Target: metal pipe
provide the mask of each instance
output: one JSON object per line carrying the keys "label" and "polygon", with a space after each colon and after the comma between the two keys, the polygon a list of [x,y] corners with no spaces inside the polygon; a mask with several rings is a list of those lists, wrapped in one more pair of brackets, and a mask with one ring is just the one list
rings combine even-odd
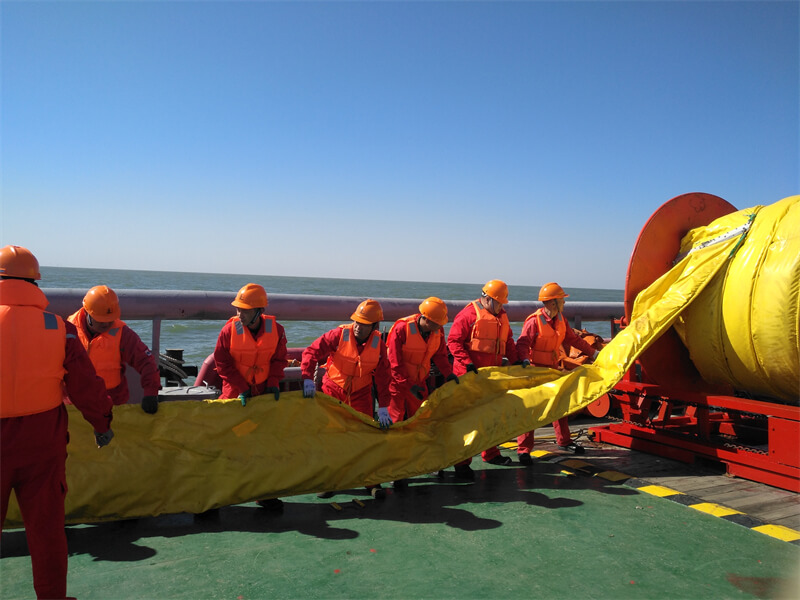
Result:
{"label": "metal pipe", "polygon": [[[120,300],[123,318],[133,320],[226,320],[235,314],[235,309],[231,306],[232,292],[211,292],[176,290],[143,290],[124,289],[115,290]],[[347,321],[355,308],[365,298],[340,296],[283,294],[269,294],[268,312],[281,320],[294,321]],[[566,303],[563,314],[572,321],[577,318],[583,321],[611,321],[623,315],[623,302],[584,302],[576,301]],[[79,309],[86,290],[71,288],[42,288],[49,301],[48,310],[65,317]],[[419,299],[374,298],[380,302],[384,313],[384,321],[393,321],[418,311]],[[543,305],[535,301],[512,301],[505,306],[511,322],[520,322]],[[470,300],[445,300],[451,320]]]}

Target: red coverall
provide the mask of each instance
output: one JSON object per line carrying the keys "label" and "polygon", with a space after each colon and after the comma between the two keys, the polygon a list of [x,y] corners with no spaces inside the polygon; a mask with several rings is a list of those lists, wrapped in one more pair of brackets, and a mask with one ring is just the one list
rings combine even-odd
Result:
{"label": "red coverall", "polygon": [[[538,318],[530,318],[525,322],[522,332],[517,341],[517,352],[520,360],[529,359],[532,354],[531,349],[535,348],[540,324]],[[595,349],[578,335],[574,331],[567,323],[564,339],[559,340],[558,347],[564,342],[577,348],[590,356],[594,354]],[[556,443],[560,446],[568,446],[571,442],[571,436],[568,423],[568,416],[559,419],[553,424],[556,436]],[[534,440],[534,430],[518,436],[518,454],[528,454],[533,450]],[[545,310],[541,309],[535,314],[541,314],[549,326],[556,330],[555,320]],[[537,364],[537,366],[559,369],[558,361],[554,360],[551,364]]]}
{"label": "red coverall", "polygon": [[[115,405],[126,404],[129,399],[129,391],[125,371],[125,365],[129,365],[139,373],[144,396],[157,396],[161,386],[161,381],[157,363],[150,349],[143,343],[138,335],[125,324],[120,331],[121,383],[108,391]],[[78,322],[75,326],[80,326],[88,337],[92,337],[86,324],[86,311],[82,307],[78,312]]]}
{"label": "red coverall", "polygon": [[[341,338],[343,329],[337,326],[320,337],[303,351],[301,365],[302,378],[314,380],[314,376],[317,365],[324,365],[330,355],[337,351]],[[386,349],[386,345],[381,340],[380,347],[380,357],[378,365],[373,373],[373,380],[377,388],[379,407],[385,408],[389,406],[390,399],[389,388],[390,375]],[[352,392],[349,403],[351,407],[374,419],[374,410],[371,385]],[[347,396],[344,390],[329,378],[326,372],[322,382],[322,392],[331,396],[347,404]],[[359,354],[364,350],[364,344],[358,344]]]}
{"label": "red coverall", "polygon": [[[455,375],[460,376],[466,373],[466,364],[473,363],[478,368],[488,366],[502,366],[503,355],[475,352],[468,348],[476,318],[475,307],[470,303],[455,316],[447,340],[448,349],[454,358],[453,371]],[[511,364],[518,361],[517,352],[510,327],[505,346],[505,356]],[[484,461],[490,460],[500,455],[500,448],[494,447],[481,452]],[[458,465],[470,465],[471,459],[469,459]],[[505,314],[505,310],[501,310],[499,316]]]}
{"label": "red coverall", "polygon": [[[55,408],[34,414],[0,419],[0,528],[5,521],[11,490],[15,491],[25,526],[32,567],[34,588],[38,598],[66,598],[68,552],[65,530],[64,498],[67,492],[65,471],[68,437],[68,417],[66,407],[61,404]],[[112,402],[106,391],[103,380],[98,376],[71,323],[65,322],[66,334],[64,366],[66,372],[63,380],[72,402],[97,433],[105,433],[109,429],[112,418]],[[28,299],[25,305],[44,310],[48,304],[46,297],[36,285],[20,280],[2,280],[0,284],[0,305],[7,305],[2,292],[5,285],[21,283],[30,287],[24,293]],[[13,373],[1,372],[0,378],[13,377]],[[9,333],[2,330],[0,336]]]}
{"label": "red coverall", "polygon": [[[391,371],[389,416],[396,423],[414,415],[428,395],[428,389],[424,378],[420,380],[410,378],[403,359],[403,348],[407,338],[407,329],[405,321],[398,321],[393,326],[389,333],[387,341],[387,354]],[[453,372],[448,359],[447,348],[441,329],[428,335],[427,342],[433,336],[441,336],[441,342],[436,352],[432,355],[431,359],[445,378]],[[411,385],[418,385],[421,389],[423,400],[416,398],[410,391]],[[420,316],[417,315],[417,324]]]}
{"label": "red coverall", "polygon": [[[235,360],[230,352],[232,322],[228,321],[221,329],[214,352],[214,357],[217,371],[223,381],[222,398],[237,398],[240,394],[249,391],[252,396],[262,395],[268,387],[278,387],[280,382],[284,375],[284,370],[288,363],[287,356],[287,345],[284,327],[276,322],[276,330],[278,337],[278,344],[271,359],[269,373],[266,380],[252,387],[239,371]],[[266,332],[263,318],[261,325],[254,338],[257,339]],[[246,331],[252,335],[249,329],[245,327]]]}

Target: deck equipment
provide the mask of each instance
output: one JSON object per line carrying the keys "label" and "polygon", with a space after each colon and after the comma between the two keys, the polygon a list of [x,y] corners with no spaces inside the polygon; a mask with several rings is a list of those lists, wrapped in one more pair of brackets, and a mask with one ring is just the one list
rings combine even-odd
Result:
{"label": "deck equipment", "polygon": [[[620,422],[590,429],[596,440],[691,463],[703,458],[722,463],[730,474],[796,492],[800,491],[800,404],[798,316],[800,312],[800,196],[793,196],[771,205],[752,209],[747,231],[726,268],[719,272],[670,329],[641,354],[635,364],[609,394],[610,402],[603,403],[609,416],[619,417]],[[719,197],[701,192],[677,196],[660,207],[645,224],[632,251],[626,278],[624,322],[630,323],[640,294],[685,257],[694,231],[737,211],[733,206]],[[728,238],[730,232],[703,242],[706,246]]]}

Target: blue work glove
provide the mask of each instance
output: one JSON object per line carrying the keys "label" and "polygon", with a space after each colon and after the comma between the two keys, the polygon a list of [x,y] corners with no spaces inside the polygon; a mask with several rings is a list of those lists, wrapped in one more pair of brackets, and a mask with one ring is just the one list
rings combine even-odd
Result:
{"label": "blue work glove", "polygon": [[471,371],[472,372],[476,374],[478,373],[477,369],[474,364],[475,363],[468,363],[466,366],[466,371],[469,372]]}
{"label": "blue work glove", "polygon": [[96,443],[98,448],[108,445],[114,436],[114,433],[110,427],[106,432],[102,433],[94,432]]}
{"label": "blue work glove", "polygon": [[519,365],[523,367],[521,368],[525,368],[527,367],[531,364],[529,359],[523,359],[522,361],[518,361],[515,365]]}
{"label": "blue work glove", "polygon": [[445,380],[445,383],[452,381],[455,381],[456,385],[460,383],[458,377],[454,374],[450,373]]}
{"label": "blue work glove", "polygon": [[280,390],[278,387],[270,386],[265,389],[265,394],[269,393],[273,393],[276,401],[278,401],[280,396]]}
{"label": "blue work glove", "polygon": [[303,379],[303,396],[307,398],[314,398],[316,390],[316,386],[314,381],[310,379]]}
{"label": "blue work glove", "polygon": [[419,400],[423,400],[423,391],[421,387],[417,385],[413,385],[410,387],[410,391],[412,395]]}
{"label": "blue work glove", "polygon": [[249,391],[245,391],[238,396],[238,398],[241,402],[242,406],[246,406],[247,400],[250,396],[250,392]]}
{"label": "blue work glove", "polygon": [[388,408],[380,407],[378,410],[378,419],[381,429],[388,429],[392,425],[392,421],[388,413]]}
{"label": "blue work glove", "polygon": [[141,407],[143,411],[149,414],[155,414],[158,410],[158,396],[144,396],[141,403]]}

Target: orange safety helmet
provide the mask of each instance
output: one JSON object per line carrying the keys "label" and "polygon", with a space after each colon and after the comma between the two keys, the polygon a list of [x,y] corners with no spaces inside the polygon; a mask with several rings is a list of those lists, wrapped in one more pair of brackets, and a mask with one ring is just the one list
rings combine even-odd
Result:
{"label": "orange safety helmet", "polygon": [[240,289],[235,298],[231,304],[238,308],[246,309],[265,308],[268,304],[268,298],[265,289],[260,285],[253,283],[248,283]]}
{"label": "orange safety helmet", "polygon": [[99,322],[112,322],[120,318],[121,313],[117,294],[110,287],[103,285],[99,285],[90,289],[85,296],[83,300],[83,307],[93,320]]}
{"label": "orange safety helmet", "polygon": [[447,308],[445,303],[439,297],[429,297],[422,302],[419,306],[420,313],[427,319],[443,327],[448,321]]}
{"label": "orange safety helmet", "polygon": [[0,276],[40,280],[41,278],[38,261],[35,257],[28,249],[18,246],[8,245],[0,249]]}
{"label": "orange safety helmet", "polygon": [[508,287],[506,283],[500,280],[491,280],[486,283],[482,289],[484,294],[502,304],[508,304]]}
{"label": "orange safety helmet", "polygon": [[559,298],[565,298],[570,295],[566,294],[561,286],[554,282],[550,282],[541,287],[538,298],[539,301],[546,301]]}
{"label": "orange safety helmet", "polygon": [[367,299],[359,305],[350,318],[352,320],[364,324],[373,324],[383,320],[383,313],[380,304],[375,300],[371,299]]}

